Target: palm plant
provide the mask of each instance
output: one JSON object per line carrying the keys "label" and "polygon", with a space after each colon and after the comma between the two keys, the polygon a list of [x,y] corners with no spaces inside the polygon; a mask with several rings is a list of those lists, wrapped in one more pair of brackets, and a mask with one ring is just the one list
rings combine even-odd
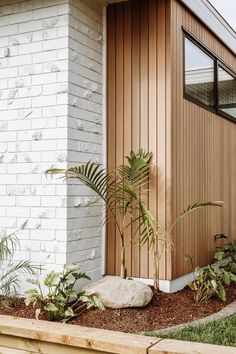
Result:
{"label": "palm plant", "polygon": [[13,233],[0,239],[0,295],[7,297],[11,295],[15,295],[20,284],[20,276],[23,275],[32,274],[34,269],[37,269],[37,267],[30,265],[32,264],[28,261],[13,262],[12,260],[16,250],[19,245],[19,241],[15,233]]}
{"label": "palm plant", "polygon": [[144,151],[141,149],[136,153],[131,151],[130,156],[126,157],[128,163],[117,167],[113,171],[107,172],[97,163],[90,161],[83,165],[66,169],[51,169],[45,172],[48,174],[61,174],[67,179],[77,179],[96,193],[104,203],[108,211],[106,221],[111,218],[115,221],[116,228],[120,238],[121,244],[120,255],[121,253],[121,270],[120,274],[122,278],[126,278],[125,255],[125,238],[126,230],[132,225],[137,225],[133,233],[134,238],[139,232],[140,228],[140,224],[142,224],[142,235],[147,236],[148,229],[145,223],[140,223],[143,215],[147,210],[143,201],[144,194],[148,187],[150,165],[152,154]]}
{"label": "palm plant", "polygon": [[[168,230],[156,220],[144,202],[145,194],[148,190],[149,178],[152,154],[141,149],[136,153],[131,151],[130,156],[126,157],[128,163],[119,166],[109,172],[104,169],[97,163],[89,161],[85,164],[67,169],[50,169],[45,172],[50,175],[61,174],[66,179],[75,179],[80,181],[85,185],[96,193],[103,201],[108,211],[106,221],[109,221],[109,216],[114,220],[121,242],[121,270],[120,274],[122,278],[126,278],[125,255],[125,237],[127,229],[132,225],[132,237],[140,241],[141,245],[148,243],[151,251],[153,252],[154,266],[154,287],[158,287],[159,264],[163,252],[166,248],[167,243],[172,243],[172,232],[177,222],[189,213],[197,209],[207,206],[223,206],[222,202],[217,202],[195,203],[186,208],[177,218]],[[161,240],[162,247],[157,247]]]}

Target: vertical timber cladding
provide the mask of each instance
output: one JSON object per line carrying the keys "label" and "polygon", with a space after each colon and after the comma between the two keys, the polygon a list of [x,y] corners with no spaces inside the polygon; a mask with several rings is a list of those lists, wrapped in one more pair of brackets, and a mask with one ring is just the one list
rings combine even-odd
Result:
{"label": "vertical timber cladding", "polygon": [[222,44],[207,27],[203,24],[186,8],[178,0],[171,0],[172,25],[171,30],[172,53],[171,58],[172,86],[172,156],[171,160],[172,172],[172,204],[173,216],[177,215],[185,207],[191,203],[198,201],[221,200],[225,201],[227,207],[223,210],[209,208],[188,216],[179,225],[174,236],[175,244],[175,254],[173,264],[173,279],[191,271],[190,265],[184,259],[184,253],[193,256],[194,265],[206,265],[211,259],[212,253],[217,245],[214,241],[214,235],[221,233],[236,238],[236,165],[235,161],[236,151],[236,124],[221,117],[183,98],[183,38],[182,25],[225,63],[236,72],[236,56]]}
{"label": "vertical timber cladding", "polygon": [[[168,37],[170,33],[170,2],[163,0],[134,0],[108,6],[107,17],[107,152],[108,169],[124,162],[124,156],[128,155],[132,148],[135,152],[141,147],[153,153],[153,171],[150,186],[151,193],[147,196],[147,201],[151,210],[163,224],[167,224],[169,217],[169,196],[170,190],[169,186],[170,162],[170,141],[169,137],[170,127],[170,101],[169,94],[170,88],[169,61],[169,44]],[[129,276],[151,278],[153,273],[153,261],[148,251],[148,245],[140,249],[138,244],[131,241],[132,230],[128,230],[126,237],[126,263]],[[120,275],[120,240],[113,223],[109,222],[107,229],[106,273],[112,275]],[[160,269],[160,279],[170,278],[170,260],[166,261],[170,254],[163,253]]]}

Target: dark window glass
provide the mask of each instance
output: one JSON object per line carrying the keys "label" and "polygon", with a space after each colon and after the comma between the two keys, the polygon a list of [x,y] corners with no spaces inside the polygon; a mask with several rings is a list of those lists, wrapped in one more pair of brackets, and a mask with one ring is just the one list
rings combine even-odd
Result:
{"label": "dark window glass", "polygon": [[194,100],[208,107],[213,108],[215,107],[214,80],[214,60],[196,45],[192,41],[185,37],[185,94]]}
{"label": "dark window glass", "polygon": [[218,70],[218,110],[234,118],[236,118],[236,80],[234,77],[221,67],[219,65]]}

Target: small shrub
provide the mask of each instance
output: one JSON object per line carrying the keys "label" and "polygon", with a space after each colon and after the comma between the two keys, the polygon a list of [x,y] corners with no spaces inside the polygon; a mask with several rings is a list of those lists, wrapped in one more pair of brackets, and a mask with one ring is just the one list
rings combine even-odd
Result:
{"label": "small shrub", "polygon": [[191,289],[193,290],[194,294],[194,300],[197,302],[207,301],[214,295],[218,296],[222,301],[226,301],[226,296],[225,287],[236,281],[236,275],[222,268],[215,264],[212,264],[205,267],[200,268],[200,267],[196,268],[195,272],[197,273],[193,282],[188,284]]}
{"label": "small shrub", "polygon": [[28,282],[36,286],[36,287],[26,291],[27,298],[25,300],[26,306],[31,304],[35,307],[39,306],[36,310],[36,318],[38,318],[42,307],[46,311],[50,320],[55,321],[60,321],[64,322],[77,315],[81,314],[86,309],[93,307],[97,307],[101,310],[104,310],[104,306],[95,293],[88,293],[84,291],[77,293],[74,289],[76,281],[82,279],[91,279],[84,273],[78,273],[79,268],[78,264],[72,264],[70,265],[64,265],[63,272],[50,272],[44,279],[44,285],[48,292],[44,294],[38,278],[36,275],[33,279],[28,279]]}

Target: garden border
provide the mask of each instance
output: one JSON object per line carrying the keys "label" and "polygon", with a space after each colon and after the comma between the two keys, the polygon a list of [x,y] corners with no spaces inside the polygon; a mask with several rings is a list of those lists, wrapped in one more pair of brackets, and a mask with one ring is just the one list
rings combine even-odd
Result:
{"label": "garden border", "polygon": [[199,354],[236,354],[236,348],[197,343],[179,341],[175,340],[163,339],[123,333],[105,330],[58,323],[54,323],[46,321],[21,318],[10,316],[0,315],[0,354],[25,354],[27,353],[56,354],[146,354],[191,353],[196,352]]}

